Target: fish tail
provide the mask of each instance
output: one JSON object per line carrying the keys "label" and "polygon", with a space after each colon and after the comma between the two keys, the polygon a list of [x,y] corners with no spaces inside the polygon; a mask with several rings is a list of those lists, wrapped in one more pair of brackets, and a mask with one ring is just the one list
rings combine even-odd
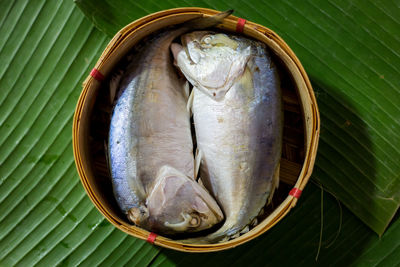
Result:
{"label": "fish tail", "polygon": [[232,227],[228,224],[225,223],[220,229],[213,233],[206,235],[208,236],[197,237],[180,240],[179,241],[186,244],[192,244],[190,243],[201,244],[212,244],[224,242],[237,237],[240,235],[240,231],[241,229],[237,227]]}
{"label": "fish tail", "polygon": [[219,13],[215,15],[208,17],[204,17],[196,18],[185,23],[185,27],[192,29],[201,29],[215,26],[221,23],[222,23],[223,19],[227,17],[231,14],[232,14],[234,10],[227,10],[227,11]]}

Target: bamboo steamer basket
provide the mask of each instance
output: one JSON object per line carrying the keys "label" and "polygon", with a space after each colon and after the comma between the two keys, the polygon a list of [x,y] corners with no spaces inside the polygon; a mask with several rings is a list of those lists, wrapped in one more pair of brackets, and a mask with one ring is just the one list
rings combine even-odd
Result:
{"label": "bamboo steamer basket", "polygon": [[[92,115],[96,112],[95,107],[96,100],[101,92],[102,80],[106,79],[120,61],[141,39],[157,30],[201,16],[210,16],[220,12],[209,9],[191,7],[166,10],[149,15],[131,23],[119,31],[110,42],[97,62],[94,69],[83,84],[83,89],[77,104],[73,122],[73,144],[74,156],[78,172],[82,183],[88,195],[98,210],[116,227],[128,234],[166,248],[187,252],[208,252],[229,249],[244,243],[264,233],[286,216],[289,211],[296,205],[299,196],[309,179],[314,165],[319,136],[319,114],[316,101],[311,84],[304,69],[296,56],[288,46],[276,33],[265,27],[230,15],[217,28],[230,32],[241,31],[243,35],[250,37],[265,43],[274,53],[281,63],[291,80],[291,90],[283,90],[283,95],[285,118],[283,145],[280,172],[280,180],[293,188],[267,216],[248,232],[230,241],[214,244],[187,244],[151,233],[129,223],[119,210],[113,197],[110,179],[104,159],[99,163],[92,154],[90,128]],[[301,124],[299,127],[291,125],[294,120],[287,121],[286,112],[297,117]]]}

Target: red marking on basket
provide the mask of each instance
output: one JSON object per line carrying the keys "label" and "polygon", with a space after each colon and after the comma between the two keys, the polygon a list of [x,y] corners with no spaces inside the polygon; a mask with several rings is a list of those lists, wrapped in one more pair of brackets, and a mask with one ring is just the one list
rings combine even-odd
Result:
{"label": "red marking on basket", "polygon": [[243,32],[244,26],[246,22],[246,20],[242,18],[239,18],[237,22],[236,28],[236,32],[241,33]]}
{"label": "red marking on basket", "polygon": [[301,190],[297,188],[293,188],[289,193],[289,195],[291,195],[296,198],[298,199],[301,195],[302,194],[302,190]]}
{"label": "red marking on basket", "polygon": [[90,74],[95,80],[100,81],[104,80],[104,75],[99,71],[95,68],[93,68],[91,72],[90,73]]}
{"label": "red marking on basket", "polygon": [[151,232],[148,237],[146,241],[151,244],[154,244],[155,240],[156,240],[157,234]]}

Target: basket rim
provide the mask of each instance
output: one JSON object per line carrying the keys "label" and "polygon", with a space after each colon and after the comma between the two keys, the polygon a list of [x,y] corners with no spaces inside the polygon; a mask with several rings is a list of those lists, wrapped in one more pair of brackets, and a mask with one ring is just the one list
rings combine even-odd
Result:
{"label": "basket rim", "polygon": [[[264,26],[246,20],[243,31],[244,35],[251,33],[261,35],[277,43],[293,62],[304,82],[307,93],[311,103],[312,117],[307,119],[312,119],[312,133],[300,174],[294,187],[303,190],[309,179],[314,165],[319,138],[320,128],[320,118],[316,99],[310,82],[305,70],[297,57],[287,44],[275,32]],[[96,90],[92,88],[97,86],[101,83],[89,75],[83,84],[83,89],[78,100],[73,120],[73,151],[75,162],[80,179],[90,199],[103,216],[115,226],[124,232],[141,239],[146,240],[150,232],[135,226],[130,225],[115,219],[101,204],[98,198],[91,188],[87,177],[80,150],[82,144],[79,139],[80,124],[80,120],[85,104],[86,96],[90,90]],[[161,236],[157,236],[154,244],[164,247],[180,251],[189,252],[208,252],[228,249],[244,243],[262,234],[281,220],[297,204],[297,198],[289,195],[280,205],[282,207],[279,211],[278,208],[270,215],[248,233],[227,242],[212,244],[187,244]],[[120,30],[111,40],[94,67],[105,75],[108,71],[102,72],[107,59],[113,51],[111,49],[117,44],[122,43],[127,36],[131,36],[140,29],[144,28],[154,22],[155,20],[166,19],[171,16],[187,15],[202,16],[209,16],[220,12],[212,9],[196,7],[183,7],[159,11],[148,15],[132,22]],[[239,20],[236,16],[231,15],[226,18],[221,26],[232,31]],[[264,223],[276,211],[280,214],[275,220]],[[252,236],[247,234],[253,231]],[[253,232],[256,228],[258,232]]]}

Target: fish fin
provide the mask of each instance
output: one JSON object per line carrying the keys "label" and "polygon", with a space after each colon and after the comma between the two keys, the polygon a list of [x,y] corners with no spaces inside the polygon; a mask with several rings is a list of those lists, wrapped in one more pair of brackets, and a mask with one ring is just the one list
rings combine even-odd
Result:
{"label": "fish fin", "polygon": [[230,240],[238,238],[240,236],[240,232],[238,232],[230,236],[229,237]]}
{"label": "fish fin", "polygon": [[190,112],[191,116],[192,114],[192,110],[194,95],[194,88],[193,88],[188,98],[187,105],[187,111]]}
{"label": "fish fin", "polygon": [[189,82],[187,81],[185,81],[183,85],[183,92],[186,99],[189,99],[190,95],[189,90],[190,89],[189,86]]}
{"label": "fish fin", "polygon": [[267,201],[267,205],[269,205],[272,201],[275,190],[279,187],[279,183],[280,167],[280,161],[277,165],[272,181],[270,194]]}
{"label": "fish fin", "polygon": [[256,216],[251,222],[250,224],[253,228],[254,227],[258,225],[258,220]]}
{"label": "fish fin", "polygon": [[185,22],[185,27],[191,29],[199,29],[211,27],[215,26],[219,24],[223,21],[223,19],[227,17],[233,13],[233,10],[227,10],[227,11],[219,13],[215,15],[208,17],[202,17],[193,19],[187,22]]}
{"label": "fish fin", "polygon": [[230,236],[226,236],[217,242],[222,243],[229,241],[231,238]]}
{"label": "fish fin", "polygon": [[249,232],[249,225],[247,225],[247,226],[243,228],[240,232],[240,234],[244,234],[248,232]]}
{"label": "fish fin", "polygon": [[259,216],[263,215],[265,211],[264,208],[265,207],[261,208],[261,209],[257,216]]}
{"label": "fish fin", "polygon": [[199,185],[203,187],[204,188],[205,188],[204,184],[201,178],[202,177],[198,177],[197,181]]}
{"label": "fish fin", "polygon": [[194,166],[194,175],[195,179],[199,180],[197,178],[199,171],[200,166],[202,158],[203,155],[201,150],[197,148],[196,151]]}

